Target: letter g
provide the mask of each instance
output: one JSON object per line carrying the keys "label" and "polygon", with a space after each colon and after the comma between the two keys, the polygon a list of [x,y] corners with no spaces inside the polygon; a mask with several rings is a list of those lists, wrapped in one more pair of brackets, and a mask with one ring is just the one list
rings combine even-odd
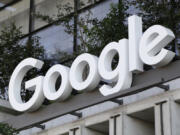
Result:
{"label": "letter g", "polygon": [[20,92],[21,92],[21,84],[25,75],[30,69],[34,68],[41,69],[42,65],[43,67],[43,62],[39,60],[32,58],[28,58],[19,63],[19,64],[15,69],[10,79],[9,88],[9,100],[12,107],[16,110],[21,112],[28,111],[34,111],[38,109],[41,105],[43,102],[45,98],[43,94],[43,76],[39,76],[30,80],[26,82],[25,83],[25,88],[31,90],[35,90],[34,94],[33,95],[30,99],[30,100],[25,103],[22,100]]}

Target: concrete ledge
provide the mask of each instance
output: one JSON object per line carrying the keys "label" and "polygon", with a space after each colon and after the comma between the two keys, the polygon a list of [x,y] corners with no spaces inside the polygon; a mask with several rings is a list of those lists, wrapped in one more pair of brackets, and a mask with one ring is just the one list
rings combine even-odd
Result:
{"label": "concrete ledge", "polygon": [[0,112],[4,113],[2,112],[14,115],[18,115],[22,113],[16,112],[18,111],[13,110],[9,102],[5,100],[0,99]]}

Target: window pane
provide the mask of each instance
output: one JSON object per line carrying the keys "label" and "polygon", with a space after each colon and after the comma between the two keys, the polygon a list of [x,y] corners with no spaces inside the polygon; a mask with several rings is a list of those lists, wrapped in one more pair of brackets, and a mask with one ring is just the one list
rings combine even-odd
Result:
{"label": "window pane", "polygon": [[69,54],[73,52],[73,37],[65,32],[64,33],[65,28],[62,26],[52,26],[48,28],[47,28],[36,34],[39,38],[40,36],[40,44],[44,47],[47,58],[57,57],[56,58],[62,53],[67,53]]}
{"label": "window pane", "polygon": [[[36,0],[35,2],[36,8],[35,6],[36,10],[36,15],[38,14],[47,16],[54,20],[57,20],[57,18],[60,18],[59,15],[63,14],[65,15],[74,11],[74,0],[67,0],[69,1],[65,0]],[[43,26],[48,24],[48,22],[46,21],[41,21],[43,20],[37,17],[35,19],[35,29],[37,29],[43,27]]]}

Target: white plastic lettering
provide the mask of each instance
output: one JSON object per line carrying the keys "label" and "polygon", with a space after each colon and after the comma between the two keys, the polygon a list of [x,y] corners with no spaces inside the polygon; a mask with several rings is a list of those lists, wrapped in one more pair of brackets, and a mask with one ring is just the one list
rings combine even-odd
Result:
{"label": "white plastic lettering", "polygon": [[[68,98],[70,95],[72,91],[72,88],[69,81],[69,68],[59,64],[57,64],[50,68],[46,74],[45,79],[44,77],[43,91],[45,96],[48,100],[55,101],[55,100],[62,101]],[[59,88],[56,92],[55,84],[56,86],[56,81],[58,78],[60,74],[61,78],[61,83]]]}
{"label": "white plastic lettering", "polygon": [[142,36],[142,18],[135,15],[134,15],[128,18],[128,24],[129,46],[129,70],[132,72],[136,73],[143,72],[143,65],[142,61],[139,56],[139,46],[140,40]]}
{"label": "white plastic lettering", "polygon": [[[26,73],[32,68],[42,69],[43,62],[39,60],[32,58],[28,58],[22,61],[15,69],[11,77],[9,85],[9,99],[10,103],[14,109],[21,112],[26,111],[33,111],[39,108],[43,101],[45,97],[49,100],[56,101],[62,101],[68,98],[72,92],[72,88],[78,91],[90,91],[94,90],[98,86],[101,79],[108,83],[101,86],[99,90],[103,96],[107,96],[129,88],[130,88],[132,83],[132,73],[136,73],[143,72],[143,63],[152,66],[157,67],[161,67],[166,65],[175,57],[175,53],[164,48],[175,38],[174,34],[171,30],[160,25],[155,25],[146,30],[143,34],[142,31],[142,19],[135,15],[128,18],[129,34],[129,39],[122,39],[117,42],[112,42],[105,46],[101,53],[99,57],[86,53],[82,54],[75,59],[70,69],[67,67],[59,64],[55,65],[48,70],[45,76],[46,77],[40,76],[26,82],[25,84],[25,88],[31,90],[35,90],[34,94],[29,101],[25,103],[22,101],[20,93],[21,89],[21,84]],[[112,62],[116,53],[119,57],[118,63],[115,69],[112,69]],[[56,82],[59,76],[61,76],[61,82],[60,86],[56,92],[55,88]],[[84,75],[84,70],[87,74],[89,75]]]}
{"label": "white plastic lettering", "polygon": [[28,89],[33,90],[35,91],[33,95],[30,100],[25,103],[23,102],[20,94],[21,88],[21,84],[23,79],[25,75],[30,69],[34,68],[41,69],[43,62],[39,60],[32,58],[28,58],[24,60],[15,68],[15,69],[11,77],[9,85],[9,92],[8,90],[9,96],[9,100],[12,107],[16,110],[21,112],[26,111],[33,111],[39,108],[44,100],[43,89],[42,84],[43,86],[43,78],[45,77],[41,76],[37,77],[25,83],[25,88]]}
{"label": "white plastic lettering", "polygon": [[140,57],[145,64],[158,67],[164,66],[170,62],[173,58],[175,55],[175,53],[166,49],[163,48],[168,45],[175,37],[172,31],[171,30],[159,25],[154,25],[145,31],[142,37],[140,42],[139,53]]}
{"label": "white plastic lettering", "polygon": [[[73,88],[79,91],[84,91],[82,90],[90,91],[97,87],[100,81],[100,76],[98,72],[98,57],[95,56],[90,54],[84,53],[77,57],[73,63],[72,64],[70,71],[70,82]],[[89,67],[89,73],[86,79],[84,81],[83,78],[83,73],[87,64]]]}
{"label": "white plastic lettering", "polygon": [[[116,85],[112,88],[112,87],[108,85],[103,85],[100,89],[100,93],[101,91],[102,95],[107,96],[118,92],[121,90],[122,90],[126,89],[130,87],[132,82],[132,74],[128,69],[129,62],[128,61],[128,41],[127,39],[123,39],[118,42],[120,43],[113,42],[109,44],[103,49],[99,58],[99,61],[98,66],[99,72],[102,78],[108,81],[117,81]],[[113,58],[117,53],[119,56],[119,61],[117,66],[116,69],[112,70],[111,65]]]}

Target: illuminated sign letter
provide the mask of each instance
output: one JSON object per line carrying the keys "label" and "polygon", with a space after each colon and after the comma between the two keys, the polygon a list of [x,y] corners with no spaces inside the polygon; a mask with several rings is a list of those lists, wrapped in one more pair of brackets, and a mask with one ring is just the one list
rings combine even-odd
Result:
{"label": "illuminated sign letter", "polygon": [[[28,58],[22,61],[15,69],[11,77],[9,85],[9,99],[10,103],[14,109],[21,112],[26,111],[33,111],[39,108],[43,101],[45,97],[49,100],[53,101],[57,100],[62,101],[68,98],[71,94],[73,88],[78,91],[91,91],[95,89],[99,84],[100,80],[104,81],[108,83],[101,86],[99,90],[103,96],[107,96],[118,92],[130,88],[132,83],[132,73],[136,73],[143,72],[143,65],[144,63],[151,66],[159,67],[167,65],[174,57],[175,53],[166,49],[164,49],[175,37],[172,31],[169,29],[159,25],[155,25],[146,30],[143,34],[142,29],[142,21],[141,17],[134,15],[128,18],[129,35],[129,39],[122,39],[117,42],[112,42],[105,46],[100,55],[99,58],[93,55],[86,53],[82,54],[76,58],[72,64],[70,69],[67,67],[59,64],[55,65],[48,70],[45,77],[41,76],[35,78],[26,82],[25,89],[36,90],[30,100],[25,103],[22,101],[20,91],[21,93],[21,84],[25,75],[30,69],[34,68],[41,69],[43,62],[39,60],[31,58]],[[112,63],[114,58],[117,53],[119,57],[118,63],[115,69],[112,68]],[[60,86],[56,92],[56,87],[56,82],[59,76],[61,76],[61,82]]]}
{"label": "illuminated sign letter", "polygon": [[[118,92],[125,89],[130,88],[132,81],[132,74],[129,70],[128,65],[129,67],[129,61],[128,54],[129,56],[128,49],[128,41],[127,39],[123,39],[118,42],[120,43],[112,42],[110,43],[103,49],[99,58],[99,61],[98,66],[99,72],[102,78],[108,81],[117,82],[115,86],[113,87],[112,87],[108,85],[103,85],[100,89],[101,94],[105,96],[107,96]],[[113,71],[111,65],[113,59],[116,54],[120,55],[119,56],[119,61],[117,66]]]}
{"label": "illuminated sign letter", "polygon": [[[98,57],[95,56],[87,53],[84,53],[77,57],[73,63],[72,64],[70,71],[70,82],[73,88],[79,91],[84,91],[82,90],[90,91],[97,87],[100,81],[100,76],[98,72]],[[87,64],[89,67],[89,73],[86,79],[84,81],[83,78],[83,73]]]}
{"label": "illuminated sign letter", "polygon": [[128,24],[129,46],[129,71],[137,73],[139,72],[143,72],[143,63],[140,58],[139,55],[139,48],[140,40],[142,36],[142,18],[135,15],[134,15],[128,18]]}
{"label": "illuminated sign letter", "polygon": [[[69,68],[59,64],[57,65],[55,65],[48,70],[44,79],[43,89],[45,97],[49,100],[53,101],[58,100],[58,101],[62,101],[69,97],[71,93],[72,89],[72,88],[69,81]],[[55,87],[56,81],[57,80],[59,75],[61,76],[61,84],[58,90],[56,91]]]}
{"label": "illuminated sign letter", "polygon": [[34,94],[33,95],[30,99],[30,100],[25,103],[23,102],[20,94],[21,90],[21,84],[25,75],[30,69],[34,68],[41,69],[42,65],[43,67],[43,62],[39,60],[32,58],[28,58],[19,63],[19,64],[15,69],[11,77],[9,85],[9,100],[12,107],[16,110],[21,112],[26,111],[34,111],[39,108],[44,100],[43,90],[42,85],[43,87],[43,76],[40,76],[28,81],[25,83],[25,87],[26,89],[35,90]]}
{"label": "illuminated sign letter", "polygon": [[145,31],[142,37],[140,42],[139,53],[140,57],[145,64],[153,66],[159,67],[163,66],[167,64],[172,60],[175,55],[175,53],[171,51],[164,49],[164,47],[168,45],[175,37],[172,31],[171,30],[159,25],[155,25],[153,26],[152,26]]}

